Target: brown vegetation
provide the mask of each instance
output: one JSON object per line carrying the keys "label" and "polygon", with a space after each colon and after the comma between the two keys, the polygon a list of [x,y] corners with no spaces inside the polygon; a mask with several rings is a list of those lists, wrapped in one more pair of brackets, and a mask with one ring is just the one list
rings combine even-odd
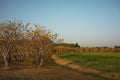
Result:
{"label": "brown vegetation", "polygon": [[53,41],[57,36],[57,35],[53,33],[50,29],[45,29],[47,28],[41,27],[38,23],[38,25],[35,24],[34,26],[30,27],[29,28],[30,23],[27,23],[25,26],[22,22],[18,21],[11,21],[7,22],[1,22],[0,25],[0,55],[2,55],[5,65],[5,68],[9,68],[11,66],[9,66],[12,61],[13,60],[15,59],[16,61],[20,60],[24,60],[25,57],[29,57],[32,56],[36,57],[36,60],[39,61],[40,61],[40,65],[44,64],[43,63],[43,59],[42,56],[46,54],[51,53],[51,44]]}
{"label": "brown vegetation", "polygon": [[64,45],[62,44],[58,44],[54,46],[54,50],[56,53],[63,52],[120,52],[120,47],[113,47],[115,48],[107,47],[85,47],[75,46],[75,43],[74,45],[73,43],[71,48],[71,44]]}

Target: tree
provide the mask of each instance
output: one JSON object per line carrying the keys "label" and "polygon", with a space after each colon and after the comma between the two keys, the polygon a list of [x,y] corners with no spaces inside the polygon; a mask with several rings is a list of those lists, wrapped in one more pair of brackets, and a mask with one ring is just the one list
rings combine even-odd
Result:
{"label": "tree", "polygon": [[17,59],[22,60],[23,58],[23,56],[27,55],[27,57],[30,53],[34,52],[36,56],[36,59],[40,61],[40,65],[43,65],[43,55],[48,54],[46,53],[51,53],[51,45],[53,42],[53,41],[57,36],[57,34],[55,34],[49,29],[44,28],[37,24],[37,25],[32,26],[32,28],[30,28],[28,27],[30,23],[25,24],[27,25],[22,24],[22,22],[18,21],[9,21],[7,22],[1,22],[0,25],[0,49],[2,53],[3,59],[4,57],[5,68],[9,68],[9,65],[11,61],[11,57],[14,57],[16,61]]}
{"label": "tree", "polygon": [[[25,26],[21,23],[23,22],[17,21],[9,21],[7,22],[1,22],[0,25],[0,49],[4,58],[5,66],[5,68],[9,68],[9,64],[11,60],[11,58],[12,52],[11,54],[12,49],[14,49],[15,42],[19,40],[20,38],[21,40],[21,36],[25,33],[23,31],[25,30]],[[28,26],[28,25],[29,24],[25,25]]]}
{"label": "tree", "polygon": [[78,43],[77,44],[76,42],[75,47],[80,47]]}
{"label": "tree", "polygon": [[32,47],[36,50],[36,60],[39,60],[40,61],[40,65],[43,65],[43,55],[44,55],[51,50],[48,49],[51,49],[50,46],[51,43],[53,43],[53,41],[57,36],[57,34],[55,34],[49,29],[45,29],[47,28],[42,27],[38,24],[36,25],[35,23],[34,28],[35,26],[34,30],[33,30],[29,32],[28,33],[29,39],[31,39],[32,44],[31,42]]}

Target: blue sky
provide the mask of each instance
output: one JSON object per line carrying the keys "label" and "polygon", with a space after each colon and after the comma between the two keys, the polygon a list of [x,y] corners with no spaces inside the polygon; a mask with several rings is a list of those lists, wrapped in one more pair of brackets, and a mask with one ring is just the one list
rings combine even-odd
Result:
{"label": "blue sky", "polygon": [[15,19],[20,20],[24,22],[38,23],[42,25],[42,26],[46,26],[52,30],[57,33],[59,33],[59,37],[57,38],[64,38],[65,42],[72,43],[78,43],[82,46],[109,46],[120,45],[120,4],[120,0],[0,0],[0,21],[13,20]]}

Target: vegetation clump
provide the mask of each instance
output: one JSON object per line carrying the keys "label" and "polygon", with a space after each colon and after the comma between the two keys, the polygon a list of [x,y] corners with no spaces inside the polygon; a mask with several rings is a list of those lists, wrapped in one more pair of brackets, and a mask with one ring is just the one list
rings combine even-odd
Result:
{"label": "vegetation clump", "polygon": [[17,61],[21,60],[21,61],[28,57],[28,58],[32,56],[32,57],[36,58],[34,59],[40,62],[40,65],[43,65],[44,62],[43,57],[45,54],[50,54],[52,50],[51,44],[52,44],[54,40],[57,36],[57,34],[52,32],[51,30],[41,26],[38,24],[34,24],[34,26],[30,27],[30,23],[28,23],[24,25],[22,22],[18,21],[9,21],[7,22],[1,22],[0,25],[0,58],[1,56],[4,61],[5,67],[7,70],[10,66],[10,62],[11,64],[12,60],[16,60]]}

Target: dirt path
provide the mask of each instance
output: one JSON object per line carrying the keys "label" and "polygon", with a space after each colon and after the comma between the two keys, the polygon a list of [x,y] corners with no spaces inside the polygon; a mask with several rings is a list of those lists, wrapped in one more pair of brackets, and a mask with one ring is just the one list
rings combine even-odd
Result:
{"label": "dirt path", "polygon": [[[61,59],[54,55],[50,56],[53,58],[51,59],[54,59],[56,63],[61,65],[66,66],[73,69],[80,71],[80,72],[89,73],[100,75],[102,77],[103,77],[114,80],[120,80],[120,74],[118,73],[104,73],[95,69],[85,68],[82,67],[71,63],[70,61],[64,60]],[[116,76],[116,74],[117,74],[117,75]]]}

